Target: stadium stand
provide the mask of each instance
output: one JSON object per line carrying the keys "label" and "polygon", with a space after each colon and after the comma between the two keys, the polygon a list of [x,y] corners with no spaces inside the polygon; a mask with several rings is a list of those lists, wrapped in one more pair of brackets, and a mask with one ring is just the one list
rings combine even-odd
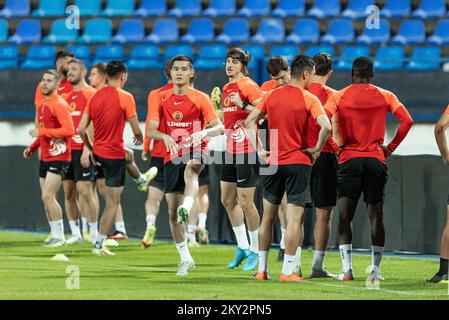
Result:
{"label": "stadium stand", "polygon": [[108,42],[112,40],[112,23],[109,19],[105,18],[95,18],[87,21],[85,25],[83,35],[79,38],[79,42],[88,43],[95,43]]}
{"label": "stadium stand", "polygon": [[107,62],[111,60],[124,60],[125,57],[124,50],[123,46],[119,45],[103,45],[105,46],[100,46],[95,53],[94,58],[91,64],[95,64],[101,62]]}
{"label": "stadium stand", "polygon": [[168,15],[174,17],[179,18],[183,17],[196,16],[200,14],[201,10],[201,1],[199,0],[177,0],[176,5],[173,9],[169,10]]}
{"label": "stadium stand", "polygon": [[74,3],[79,9],[81,18],[82,17],[90,17],[100,15],[101,11],[101,0],[75,0]]}
{"label": "stadium stand", "polygon": [[13,43],[18,44],[35,43],[40,42],[42,34],[41,31],[41,26],[39,20],[31,19],[22,19],[18,24],[15,31],[14,35],[10,37],[9,41]]}
{"label": "stadium stand", "polygon": [[163,65],[159,58],[159,47],[156,45],[138,45],[133,47],[130,54],[130,58],[128,61],[127,66],[131,69],[138,69],[157,68],[161,68]]}
{"label": "stadium stand", "polygon": [[14,18],[25,17],[29,16],[30,12],[30,8],[31,8],[29,0],[7,0],[4,7],[0,12],[0,17],[7,18]]}
{"label": "stadium stand", "polygon": [[247,42],[250,38],[250,28],[249,23],[246,19],[242,18],[231,18],[225,22],[224,26],[223,31],[216,39],[218,42],[222,42],[228,44],[238,43],[243,42]]}
{"label": "stadium stand", "polygon": [[276,17],[284,18],[291,17],[299,17],[304,15],[305,13],[305,1],[303,0],[280,0],[278,6],[273,10],[271,14]]}
{"label": "stadium stand", "polygon": [[235,15],[236,11],[236,1],[234,0],[212,0],[210,3],[209,7],[203,11],[203,15],[209,17],[218,17],[231,16]]}
{"label": "stadium stand", "polygon": [[256,43],[263,44],[275,43],[277,42],[279,43],[283,41],[285,36],[285,32],[284,25],[281,19],[273,18],[264,18],[260,23],[257,33],[252,37],[252,41]]}
{"label": "stadium stand", "polygon": [[267,16],[269,15],[271,9],[270,2],[269,0],[246,0],[244,6],[239,10],[238,11],[238,16],[250,18],[254,17]]}
{"label": "stadium stand", "polygon": [[370,53],[369,47],[365,46],[347,46],[345,47],[344,47],[338,61],[339,62],[334,65],[335,70],[350,71],[352,68],[352,64],[355,58],[362,56],[369,56],[369,51]]}
{"label": "stadium stand", "polygon": [[208,18],[196,18],[191,20],[187,33],[181,37],[181,42],[192,43],[201,43],[214,41],[213,40],[215,36],[214,31],[214,26],[212,20]]}
{"label": "stadium stand", "polygon": [[145,37],[145,33],[143,21],[140,19],[123,19],[120,24],[117,34],[113,38],[113,42],[125,44],[126,43],[133,43],[140,42],[144,41]]}
{"label": "stadium stand", "polygon": [[161,18],[163,19],[158,19],[154,25],[153,29],[151,34],[146,37],[146,40],[149,42],[157,43],[176,42],[179,37],[179,33],[177,20],[172,18]]}
{"label": "stadium stand", "polygon": [[396,70],[402,68],[404,63],[405,57],[405,51],[403,47],[395,46],[388,46],[384,47],[380,47],[377,51],[375,57],[374,68],[378,71],[391,71]]}
{"label": "stadium stand", "polygon": [[135,0],[122,0],[118,1],[114,0],[108,0],[107,5],[105,9],[102,14],[108,17],[125,16],[134,14]]}
{"label": "stadium stand", "polygon": [[298,19],[295,24],[291,33],[287,36],[286,41],[289,43],[297,44],[297,45],[301,44],[316,43],[320,40],[320,33],[318,23],[318,21],[314,19]]}
{"label": "stadium stand", "polygon": [[354,39],[354,32],[352,20],[348,19],[336,19],[332,20],[328,28],[327,34],[325,34],[321,39],[322,44],[331,44],[333,45],[338,44],[342,44],[352,42]]}
{"label": "stadium stand", "polygon": [[55,0],[40,0],[38,9],[34,10],[31,15],[33,16],[31,17],[54,17],[63,16],[65,12],[67,4],[65,0],[53,1]]}
{"label": "stadium stand", "polygon": [[385,18],[401,18],[410,16],[411,12],[411,5],[410,0],[386,0],[385,6],[384,7],[381,11],[381,16]]}
{"label": "stadium stand", "polygon": [[66,19],[57,19],[52,22],[50,31],[50,35],[44,37],[43,41],[46,43],[58,44],[72,42],[76,41],[78,37],[78,30],[74,28],[70,29],[66,28]]}
{"label": "stadium stand", "polygon": [[17,68],[19,60],[19,54],[18,47],[16,46],[0,46],[0,69],[4,69]]}
{"label": "stadium stand", "polygon": [[1,19],[0,20],[0,42],[6,42],[8,38],[8,31],[9,25],[7,20]]}
{"label": "stadium stand", "polygon": [[55,51],[54,46],[44,45],[32,45],[29,50],[25,61],[21,65],[21,69],[46,69],[54,67]]}

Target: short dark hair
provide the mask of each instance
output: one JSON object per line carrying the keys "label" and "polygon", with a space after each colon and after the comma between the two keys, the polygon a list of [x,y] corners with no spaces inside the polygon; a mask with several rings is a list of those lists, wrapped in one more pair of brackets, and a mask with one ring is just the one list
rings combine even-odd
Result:
{"label": "short dark hair", "polygon": [[167,79],[170,79],[171,78],[170,71],[172,67],[173,63],[173,59],[171,58],[167,60],[164,67],[164,72]]}
{"label": "short dark hair", "polygon": [[86,70],[87,68],[85,62],[79,59],[74,59],[76,58],[72,59],[68,62],[70,63],[74,63],[78,64],[81,68],[82,69]]}
{"label": "short dark hair", "polygon": [[108,62],[106,66],[106,74],[108,78],[112,78],[113,79],[118,78],[121,74],[126,73],[127,73],[127,69],[126,64],[119,60],[114,60],[109,62]]}
{"label": "short dark hair", "polygon": [[282,56],[273,56],[275,57],[271,57],[268,61],[267,67],[267,71],[271,76],[275,76],[279,74],[282,71],[287,71],[289,66],[288,67],[288,62],[286,58]]}
{"label": "short dark hair", "polygon": [[73,52],[65,49],[58,51],[56,55],[56,61],[62,58],[71,57],[69,58],[74,58],[75,56]]}
{"label": "short dark hair", "polygon": [[232,48],[227,51],[226,59],[230,58],[235,59],[237,59],[243,66],[243,73],[245,76],[248,75],[248,65],[251,59],[251,55],[250,55],[249,51],[244,50],[241,48],[235,47],[237,48]]}
{"label": "short dark hair", "polygon": [[290,66],[291,72],[291,76],[294,78],[299,79],[303,73],[307,70],[312,70],[315,64],[312,58],[309,57],[305,55],[297,55],[299,56],[295,57],[291,63],[291,68]]}
{"label": "short dark hair", "polygon": [[100,62],[95,64],[90,68],[92,69],[96,68],[100,74],[105,75],[106,75],[106,63]]}
{"label": "short dark hair", "polygon": [[189,56],[184,54],[174,56],[171,60],[170,69],[173,67],[174,63],[174,62],[179,61],[185,61],[189,62],[189,66],[192,70],[193,68],[193,60]]}
{"label": "short dark hair", "polygon": [[371,79],[373,75],[373,63],[371,59],[367,57],[358,57],[353,61],[352,72],[353,76],[359,77],[363,79]]}
{"label": "short dark hair", "polygon": [[320,76],[324,76],[328,74],[333,68],[333,59],[331,55],[327,53],[317,53],[313,58],[313,59],[315,63],[315,71],[316,75]]}
{"label": "short dark hair", "polygon": [[56,81],[60,81],[62,77],[62,75],[60,73],[53,69],[49,69],[45,71],[44,74],[49,74],[54,76],[56,80]]}

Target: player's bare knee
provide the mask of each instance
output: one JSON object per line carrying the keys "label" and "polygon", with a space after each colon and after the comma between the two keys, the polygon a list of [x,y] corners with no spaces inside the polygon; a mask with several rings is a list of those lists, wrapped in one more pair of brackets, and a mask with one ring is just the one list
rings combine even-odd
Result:
{"label": "player's bare knee", "polygon": [[126,149],[126,155],[125,160],[127,164],[130,164],[134,162],[134,151],[130,149]]}

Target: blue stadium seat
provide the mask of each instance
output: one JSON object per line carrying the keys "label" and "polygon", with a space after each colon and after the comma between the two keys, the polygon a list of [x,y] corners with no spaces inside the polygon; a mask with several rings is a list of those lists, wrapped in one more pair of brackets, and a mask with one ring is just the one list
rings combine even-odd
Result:
{"label": "blue stadium seat", "polygon": [[190,45],[185,44],[183,45],[168,45],[164,54],[164,61],[165,61],[172,57],[180,54],[184,54],[192,58],[193,60],[194,50],[193,52],[193,47]]}
{"label": "blue stadium seat", "polygon": [[76,41],[78,36],[78,30],[74,28],[70,29],[66,28],[66,19],[57,19],[52,22],[50,30],[50,34],[44,38],[44,43],[50,43],[54,44],[72,42]]}
{"label": "blue stadium seat", "polygon": [[17,68],[19,59],[18,47],[16,46],[0,46],[0,69],[2,69]]}
{"label": "blue stadium seat", "polygon": [[41,38],[41,26],[39,20],[29,19],[22,19],[18,24],[15,31],[15,34],[9,38],[10,42],[18,44],[29,43],[33,43],[40,42]]}
{"label": "blue stadium seat", "polygon": [[441,48],[434,46],[430,46],[428,47],[415,47],[412,53],[410,60],[406,65],[406,70],[413,71],[425,71],[436,70],[440,69],[441,57]]}
{"label": "blue stadium seat", "polygon": [[273,45],[270,51],[270,57],[275,56],[283,56],[288,60],[290,61],[299,54],[299,49],[297,46],[291,45]]}
{"label": "blue stadium seat", "polygon": [[35,17],[56,17],[63,16],[65,15],[66,5],[67,5],[66,0],[57,0],[59,1],[51,0],[40,0],[38,8],[32,12],[32,16]]}
{"label": "blue stadium seat", "polygon": [[366,12],[368,6],[376,5],[374,0],[349,0],[348,6],[341,14],[341,16],[346,18],[357,19],[364,18],[371,14],[370,12]]}
{"label": "blue stadium seat", "polygon": [[234,43],[247,42],[250,37],[250,28],[248,20],[243,18],[229,18],[224,24],[223,30],[221,34],[217,36],[216,41],[221,42],[228,44]]}
{"label": "blue stadium seat", "polygon": [[341,8],[340,0],[316,0],[314,3],[313,7],[307,12],[307,16],[308,15],[315,18],[330,18],[338,16],[340,14]]}
{"label": "blue stadium seat", "polygon": [[99,46],[97,50],[94,55],[93,59],[92,64],[95,64],[100,62],[104,62],[106,63],[112,60],[124,60],[125,55],[123,46],[119,45],[102,45],[104,46]]}
{"label": "blue stadium seat", "polygon": [[345,43],[354,41],[354,30],[352,20],[348,19],[333,19],[330,23],[326,34],[321,38],[321,42],[325,44],[332,44],[332,45]]}
{"label": "blue stadium seat", "polygon": [[188,17],[200,15],[201,11],[201,0],[177,0],[175,7],[168,12],[169,16],[180,18],[181,17]]}
{"label": "blue stadium seat", "polygon": [[82,60],[86,62],[87,65],[90,60],[90,46],[86,45],[70,45],[65,48],[70,51],[74,54],[76,58]]}
{"label": "blue stadium seat", "polygon": [[263,46],[259,45],[243,45],[240,47],[244,50],[249,52],[251,57],[251,61],[253,61],[262,60],[265,56],[265,49]]}
{"label": "blue stadium seat", "polygon": [[147,42],[160,43],[174,42],[178,41],[179,35],[178,24],[176,19],[170,18],[157,19],[153,27],[152,33],[146,37]]}
{"label": "blue stadium seat", "polygon": [[30,0],[7,0],[5,5],[3,8],[0,12],[0,18],[12,18],[25,17],[29,16],[31,6],[30,5]]}
{"label": "blue stadium seat", "polygon": [[425,40],[425,26],[423,21],[419,20],[412,20],[408,19],[402,21],[400,27],[398,34],[392,38],[392,42],[395,44],[405,45],[421,43]]}
{"label": "blue stadium seat", "polygon": [[274,43],[279,42],[283,42],[285,37],[285,30],[284,25],[282,20],[277,18],[263,18],[260,23],[257,31],[255,35],[251,38],[253,42],[261,44]]}
{"label": "blue stadium seat", "polygon": [[144,41],[145,37],[144,25],[142,19],[122,19],[119,28],[116,34],[113,38],[113,42],[118,43],[131,43],[140,42]]}
{"label": "blue stadium seat", "polygon": [[301,44],[316,43],[319,41],[320,36],[320,32],[317,19],[300,19],[296,21],[291,34],[286,37],[286,41],[289,43],[297,44],[297,45]]}
{"label": "blue stadium seat", "polygon": [[414,11],[413,11],[412,15],[414,18],[429,19],[443,17],[446,15],[446,1],[444,0],[421,0],[420,3],[419,7]]}
{"label": "blue stadium seat", "polygon": [[347,47],[343,47],[341,55],[338,62],[335,65],[335,70],[340,70],[345,71],[352,70],[352,65],[354,60],[359,57],[364,56],[369,56],[369,51],[370,51],[368,46],[345,46]]}
{"label": "blue stadium seat", "polygon": [[107,18],[95,18],[87,21],[84,27],[84,33],[79,39],[80,42],[89,43],[94,43],[107,42],[111,41],[112,37],[112,22]]}
{"label": "blue stadium seat", "polygon": [[380,47],[377,51],[374,60],[374,67],[375,71],[391,71],[403,68],[405,57],[405,51],[404,47],[394,46],[389,46],[387,47]]}
{"label": "blue stadium seat", "polygon": [[203,11],[203,15],[209,17],[216,17],[231,16],[235,15],[236,11],[236,0],[211,0],[211,2],[208,8]]}
{"label": "blue stadium seat", "polygon": [[0,19],[0,42],[6,42],[8,38],[8,21],[6,20]]}
{"label": "blue stadium seat", "polygon": [[434,34],[427,39],[428,43],[436,45],[448,45],[449,43],[449,20],[445,19],[446,20],[439,20],[436,25],[435,28]]}
{"label": "blue stadium seat", "polygon": [[280,0],[278,6],[272,11],[271,15],[277,17],[283,18],[290,17],[296,17],[303,16],[305,12],[305,0]]}
{"label": "blue stadium seat", "polygon": [[205,45],[200,48],[198,58],[195,63],[195,68],[200,69],[223,69],[225,64],[227,49],[226,45]]}
{"label": "blue stadium seat", "polygon": [[20,68],[25,69],[43,69],[54,68],[55,53],[55,49],[53,46],[45,45],[34,45],[29,48],[28,53],[24,62],[20,66]]}
{"label": "blue stadium seat", "polygon": [[135,0],[119,0],[121,1],[113,0],[108,0],[105,10],[101,13],[105,16],[110,17],[112,17],[129,16],[134,14]]}
{"label": "blue stadium seat", "polygon": [[387,0],[385,5],[383,9],[381,11],[381,16],[387,18],[401,18],[410,16],[411,10],[411,4],[410,0]]}
{"label": "blue stadium seat", "polygon": [[96,16],[100,15],[101,11],[101,0],[75,0],[74,4],[79,8],[81,17],[87,17]]}
{"label": "blue stadium seat", "polygon": [[356,41],[359,43],[369,45],[379,44],[381,43],[388,42],[390,39],[390,25],[388,20],[384,19],[380,19],[380,24],[378,29],[375,28],[369,29],[365,26],[365,28],[362,34],[358,37]]}
{"label": "blue stadium seat", "polygon": [[143,0],[140,5],[140,7],[136,10],[135,15],[141,17],[150,17],[163,16],[166,14],[167,8],[166,0]]}
{"label": "blue stadium seat", "polygon": [[243,17],[253,17],[268,16],[271,10],[270,1],[268,0],[245,0],[244,4],[242,8],[238,10],[237,15]]}
{"label": "blue stadium seat", "polygon": [[188,30],[186,34],[181,38],[181,41],[187,43],[201,43],[214,41],[213,40],[215,36],[214,27],[212,20],[208,18],[195,18],[191,20]]}
{"label": "blue stadium seat", "polygon": [[138,45],[133,47],[130,54],[130,58],[127,63],[127,67],[130,69],[147,69],[152,68],[150,69],[158,68],[158,69],[163,67],[163,65],[159,59],[159,47],[156,45]]}
{"label": "blue stadium seat", "polygon": [[327,53],[331,55],[333,57],[335,56],[335,52],[333,47],[332,46],[318,45],[316,46],[309,46],[306,50],[304,54],[310,57],[312,57],[319,53]]}

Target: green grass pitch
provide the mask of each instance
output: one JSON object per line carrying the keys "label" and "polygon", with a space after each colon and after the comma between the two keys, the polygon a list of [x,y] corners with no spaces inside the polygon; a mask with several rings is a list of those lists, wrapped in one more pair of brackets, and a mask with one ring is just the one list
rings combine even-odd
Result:
{"label": "green grass pitch", "polygon": [[[71,246],[60,249],[51,249],[43,247],[44,235],[8,232],[0,232],[0,299],[186,299],[214,299],[225,300],[229,299],[246,300],[281,299],[285,300],[326,299],[448,299],[448,284],[426,284],[425,279],[435,273],[438,267],[438,262],[434,260],[412,259],[385,257],[382,262],[382,271],[385,281],[380,282],[378,290],[366,289],[366,269],[372,257],[363,255],[353,255],[355,282],[340,282],[330,279],[313,279],[305,283],[279,283],[277,278],[281,270],[281,263],[275,262],[277,250],[270,250],[269,267],[272,280],[261,282],[250,279],[252,272],[245,272],[240,269],[226,270],[226,264],[233,258],[234,246],[209,245],[191,249],[191,253],[196,262],[197,268],[186,277],[176,276],[178,256],[175,246],[167,242],[158,242],[148,250],[141,249],[139,241],[133,240],[121,241],[119,247],[110,249],[117,254],[112,257],[100,257],[91,255],[91,245],[86,243]],[[325,261],[326,267],[333,273],[339,273],[341,266],[339,253],[327,253]],[[67,284],[75,284],[66,278],[71,276],[69,265],[79,269],[79,289],[68,289]],[[313,252],[305,249],[302,256],[302,268],[305,275],[309,274]],[[71,260],[67,262],[50,261],[50,258],[57,253],[63,253]]]}

